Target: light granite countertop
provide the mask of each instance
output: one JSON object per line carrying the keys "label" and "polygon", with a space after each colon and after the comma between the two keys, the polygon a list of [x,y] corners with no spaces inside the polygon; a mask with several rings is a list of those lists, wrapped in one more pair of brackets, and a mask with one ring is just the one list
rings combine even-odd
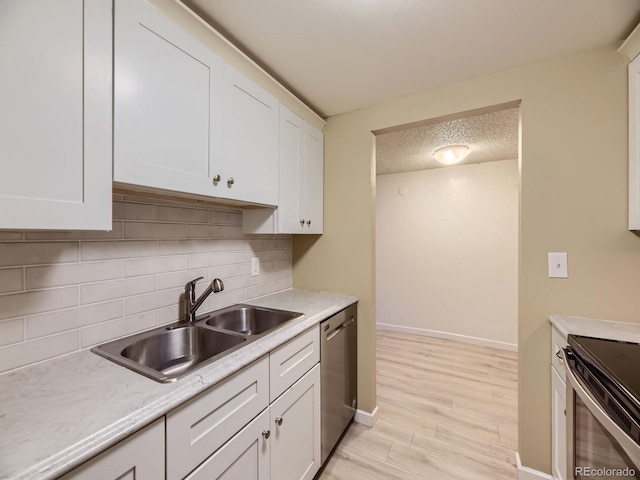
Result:
{"label": "light granite countertop", "polygon": [[306,291],[292,289],[245,302],[249,304],[304,313],[303,317],[253,342],[173,383],[161,384],[129,370],[86,350],[71,354],[0,376],[0,479],[25,480],[54,479],[165,414],[172,409],[252,362],[307,329],[357,301],[357,297],[342,294]]}
{"label": "light granite countertop", "polygon": [[549,318],[550,323],[566,338],[568,334],[574,334],[616,340],[626,341],[640,343],[640,324],[637,324],[581,317],[557,315],[554,315]]}

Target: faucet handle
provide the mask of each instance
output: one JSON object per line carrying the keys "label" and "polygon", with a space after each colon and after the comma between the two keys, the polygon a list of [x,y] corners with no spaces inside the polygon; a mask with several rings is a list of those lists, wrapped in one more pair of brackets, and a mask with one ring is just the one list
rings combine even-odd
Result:
{"label": "faucet handle", "polygon": [[188,282],[187,285],[192,286],[190,287],[195,287],[196,283],[204,279],[202,276]]}

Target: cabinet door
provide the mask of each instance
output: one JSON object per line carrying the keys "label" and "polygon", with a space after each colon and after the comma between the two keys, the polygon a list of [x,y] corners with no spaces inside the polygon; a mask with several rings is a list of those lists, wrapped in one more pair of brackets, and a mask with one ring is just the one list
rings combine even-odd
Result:
{"label": "cabinet door", "polygon": [[269,433],[264,433],[269,431],[269,412],[266,408],[263,412],[195,470],[184,480],[269,480],[270,448]]}
{"label": "cabinet door", "polygon": [[164,479],[164,455],[165,451],[164,438],[164,417],[132,435],[65,475],[59,480],[153,480]]}
{"label": "cabinet door", "polygon": [[218,168],[213,171],[214,175],[220,175],[221,179],[216,186],[215,196],[268,205],[276,205],[278,201],[278,130],[279,104],[276,99],[251,81],[233,70],[229,68],[226,95],[223,143],[224,157]]}
{"label": "cabinet door", "polygon": [[224,63],[210,50],[174,24],[163,14],[144,0],[115,0],[114,91],[114,181],[127,184],[210,196],[215,195],[210,166],[217,162],[221,151],[222,84]]}
{"label": "cabinet door", "polygon": [[320,453],[320,365],[318,364],[270,406],[271,428],[271,478],[279,480],[311,480],[321,466]]}
{"label": "cabinet door", "polygon": [[180,480],[220,447],[260,412],[268,406],[269,387],[268,380],[268,358],[266,356],[167,414],[167,480]]}
{"label": "cabinet door", "polygon": [[561,480],[565,480],[567,477],[566,467],[567,463],[566,444],[566,385],[553,367],[551,367],[552,385],[552,472],[554,479]]}
{"label": "cabinet door", "polygon": [[2,161],[0,179],[0,228],[92,229],[111,230],[111,190],[112,14],[110,0],[2,0],[0,4],[0,62],[3,73],[0,77],[0,154]]}
{"label": "cabinet door", "polygon": [[279,181],[279,200],[277,210],[278,233],[302,233],[304,225],[303,201],[304,181],[304,153],[305,123],[303,119],[296,115],[287,108],[281,104],[280,112]]}
{"label": "cabinet door", "polygon": [[305,128],[304,182],[304,198],[305,224],[304,233],[312,233],[319,234],[323,233],[323,133],[306,123]]}

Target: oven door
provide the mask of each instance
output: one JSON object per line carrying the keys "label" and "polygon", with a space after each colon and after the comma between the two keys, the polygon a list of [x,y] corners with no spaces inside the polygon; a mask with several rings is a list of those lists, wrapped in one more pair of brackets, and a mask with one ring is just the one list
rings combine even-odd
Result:
{"label": "oven door", "polygon": [[625,433],[615,423],[602,408],[572,370],[571,366],[576,363],[567,359],[567,353],[563,351],[566,369],[567,384],[567,416],[567,474],[569,479],[598,479],[631,478],[640,479],[640,447]]}

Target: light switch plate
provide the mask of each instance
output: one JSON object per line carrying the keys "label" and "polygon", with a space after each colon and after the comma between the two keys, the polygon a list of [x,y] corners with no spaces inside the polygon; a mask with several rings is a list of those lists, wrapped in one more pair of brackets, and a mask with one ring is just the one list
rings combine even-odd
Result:
{"label": "light switch plate", "polygon": [[251,260],[251,276],[257,276],[260,272],[260,270],[259,257],[252,257]]}
{"label": "light switch plate", "polygon": [[548,276],[551,278],[568,278],[567,252],[548,252]]}

